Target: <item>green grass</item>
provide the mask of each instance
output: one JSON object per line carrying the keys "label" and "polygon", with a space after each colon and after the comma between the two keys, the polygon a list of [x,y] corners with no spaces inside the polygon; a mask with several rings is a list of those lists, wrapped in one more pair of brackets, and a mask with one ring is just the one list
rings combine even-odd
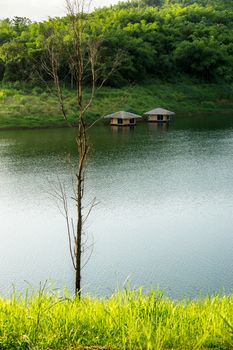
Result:
{"label": "green grass", "polygon": [[[189,81],[185,81],[173,83],[155,81],[149,81],[141,85],[135,85],[124,87],[120,89],[105,87],[97,93],[96,98],[91,108],[87,113],[87,120],[90,123],[104,115],[120,110],[124,110],[142,114],[147,111],[158,106],[173,110],[178,114],[185,113],[209,113],[228,112],[233,110],[233,85],[205,84],[199,84]],[[28,128],[58,126],[64,126],[65,123],[59,110],[58,102],[54,90],[47,87],[44,88],[17,83],[11,84],[2,83],[0,86],[0,128]],[[75,121],[76,109],[76,99],[75,92],[66,88],[64,94],[68,113],[71,121]],[[86,91],[86,96],[88,95],[88,91]]]}
{"label": "green grass", "polygon": [[121,291],[108,298],[102,299],[85,297],[80,301],[65,294],[61,296],[42,290],[32,295],[25,294],[18,297],[14,295],[8,299],[0,299],[0,350],[13,349],[82,349],[86,348],[97,349],[117,349],[121,350],[128,349],[137,350],[164,349],[223,349],[233,349],[233,296],[217,295],[203,299],[176,301],[164,297],[160,291],[154,291],[145,294],[142,290],[134,291],[127,290]]}

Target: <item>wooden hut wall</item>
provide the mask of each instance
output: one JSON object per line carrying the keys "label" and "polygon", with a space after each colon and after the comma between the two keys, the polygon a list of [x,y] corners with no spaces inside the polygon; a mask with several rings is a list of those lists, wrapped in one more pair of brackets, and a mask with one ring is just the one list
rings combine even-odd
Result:
{"label": "wooden hut wall", "polygon": [[170,120],[170,116],[168,115],[163,115],[163,120],[158,120],[158,115],[150,115],[148,119],[149,121],[156,122],[165,122]]}
{"label": "wooden hut wall", "polygon": [[121,123],[118,123],[118,118],[112,118],[111,121],[111,125],[127,126],[134,125],[136,124],[136,122],[134,118],[131,118],[134,119],[134,123],[131,123],[131,119],[125,119],[121,119]]}
{"label": "wooden hut wall", "polygon": [[130,120],[128,119],[123,119],[123,125],[130,125]]}
{"label": "wooden hut wall", "polygon": [[111,125],[124,125],[122,126],[127,125],[131,124],[130,123],[129,119],[121,119],[121,123],[119,123],[119,119],[121,118],[112,118],[111,121]]}
{"label": "wooden hut wall", "polygon": [[150,121],[155,121],[156,123],[157,119],[157,115],[150,115],[148,119]]}
{"label": "wooden hut wall", "polygon": [[116,118],[112,118],[111,120],[111,124],[114,125],[118,125],[118,119]]}

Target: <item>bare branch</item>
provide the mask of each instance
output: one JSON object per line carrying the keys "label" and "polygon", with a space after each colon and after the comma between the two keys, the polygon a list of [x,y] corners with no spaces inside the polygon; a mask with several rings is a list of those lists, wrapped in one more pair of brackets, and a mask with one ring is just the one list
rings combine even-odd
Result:
{"label": "bare branch", "polygon": [[[45,71],[53,80],[61,112],[66,123],[75,133],[74,137],[76,141],[78,162],[77,166],[74,170],[69,157],[68,162],[70,167],[72,176],[73,195],[68,198],[74,201],[76,212],[76,220],[70,218],[68,199],[66,192],[65,186],[60,182],[58,191],[54,192],[54,196],[62,205],[62,211],[65,218],[68,237],[69,250],[72,262],[75,272],[75,292],[80,299],[81,293],[81,269],[86,265],[90,258],[93,250],[93,244],[87,246],[88,235],[85,237],[84,226],[90,215],[94,207],[98,204],[95,197],[87,208],[84,208],[83,200],[85,193],[85,186],[87,159],[90,148],[88,138],[87,131],[99,121],[102,117],[87,127],[86,122],[86,113],[93,103],[96,93],[106,82],[119,66],[122,60],[121,54],[117,55],[109,72],[102,78],[103,74],[103,70],[100,63],[100,51],[103,40],[100,38],[92,38],[88,32],[88,14],[90,10],[91,0],[66,0],[67,15],[71,39],[68,45],[64,42],[62,33],[57,32],[55,25],[49,37],[45,41],[47,56],[41,65]],[[60,74],[62,59],[61,55],[64,51],[67,58],[68,66],[72,81],[76,82],[76,104],[77,108],[75,126],[71,123],[68,116],[67,107],[60,79]],[[91,81],[91,90],[89,95],[84,95],[84,84],[86,80]],[[90,252],[85,263],[83,265],[82,256],[85,251]]]}
{"label": "bare branch", "polygon": [[90,205],[90,206],[86,215],[84,219],[83,218],[83,223],[84,225],[90,215],[94,207],[95,207],[100,203],[96,201],[96,198],[94,198],[91,204]]}
{"label": "bare branch", "polygon": [[62,199],[63,207],[65,215],[66,224],[67,228],[68,239],[69,247],[70,254],[72,262],[74,269],[76,266],[75,261],[72,249],[72,244],[71,231],[69,217],[69,213],[67,199],[66,193],[64,187],[61,182],[59,182],[60,190]]}
{"label": "bare branch", "polygon": [[100,85],[99,85],[97,90],[100,90],[103,86],[109,79],[116,70],[118,69],[122,62],[123,56],[121,52],[118,52],[118,53],[112,65],[112,67],[110,71],[109,72],[106,77],[104,77]]}

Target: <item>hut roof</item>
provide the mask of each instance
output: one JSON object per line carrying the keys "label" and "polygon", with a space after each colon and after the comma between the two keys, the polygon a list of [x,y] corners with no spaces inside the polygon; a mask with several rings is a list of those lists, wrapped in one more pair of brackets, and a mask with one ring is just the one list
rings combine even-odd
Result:
{"label": "hut roof", "polygon": [[136,118],[134,119],[138,118],[142,118],[142,117],[136,114],[135,114],[128,112],[122,111],[118,111],[120,112],[116,112],[106,116],[103,118],[108,119],[114,118],[121,119],[127,119]]}
{"label": "hut roof", "polygon": [[155,109],[145,113],[145,115],[174,115],[175,113],[171,111],[161,108],[157,108]]}

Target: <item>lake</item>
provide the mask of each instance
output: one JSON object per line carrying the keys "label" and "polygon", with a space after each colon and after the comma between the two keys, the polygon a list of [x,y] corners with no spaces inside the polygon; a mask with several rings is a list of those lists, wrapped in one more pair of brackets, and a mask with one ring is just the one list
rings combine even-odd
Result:
{"label": "lake", "polygon": [[[86,191],[88,204],[95,196],[99,204],[93,211],[86,224],[85,230],[89,245],[93,247],[91,258],[81,273],[84,293],[107,295],[130,281],[132,288],[140,286],[151,288],[159,286],[167,295],[177,298],[184,296],[192,297],[218,291],[232,292],[233,286],[233,114],[225,115],[176,116],[170,125],[139,124],[133,129],[120,129],[103,126],[93,128],[90,133],[92,148],[88,165]],[[36,288],[46,280],[53,281],[58,288],[68,287],[72,292],[74,275],[69,254],[65,222],[54,196],[59,181],[66,185],[68,195],[72,195],[72,184],[67,158],[68,153],[75,160],[75,148],[71,131],[67,129],[53,129],[49,130],[11,131],[0,132],[0,293],[8,294],[14,285],[17,290],[24,290],[30,285]]]}

